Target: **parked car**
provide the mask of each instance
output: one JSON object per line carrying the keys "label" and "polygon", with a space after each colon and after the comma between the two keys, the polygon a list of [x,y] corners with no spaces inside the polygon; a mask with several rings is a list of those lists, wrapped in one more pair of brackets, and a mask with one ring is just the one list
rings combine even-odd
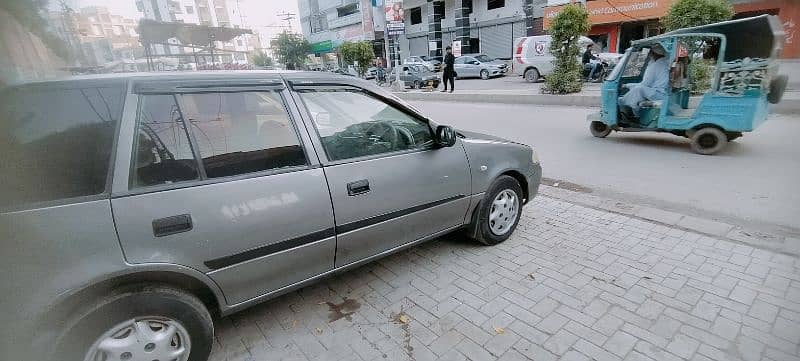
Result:
{"label": "parked car", "polygon": [[458,78],[479,77],[483,79],[487,79],[498,76],[502,76],[508,71],[508,67],[505,62],[491,58],[483,54],[466,54],[455,59],[454,64],[454,69]]}
{"label": "parked car", "polygon": [[434,68],[433,71],[438,72],[442,70],[443,65],[443,57],[441,56],[420,56],[421,59],[428,62],[432,64]]}
{"label": "parked car", "polygon": [[412,56],[407,58],[403,61],[403,65],[418,65],[427,67],[430,71],[435,71],[435,65],[431,62],[424,60],[422,57],[418,56]]}
{"label": "parked car", "polygon": [[[554,57],[550,52],[550,44],[553,36],[547,35],[516,38],[514,42],[514,49],[512,65],[512,73],[516,75],[521,76],[528,82],[536,82],[550,74],[553,70],[553,65]],[[589,37],[581,36],[578,41],[580,49],[581,56],[588,45],[594,43]]]}
{"label": "parked car", "polygon": [[323,72],[249,72],[199,72],[103,75],[20,85],[0,91],[0,139],[4,160],[0,165],[0,256],[2,263],[0,314],[0,360],[206,360],[214,342],[212,315],[225,315],[458,229],[485,246],[504,242],[515,230],[523,206],[537,194],[542,170],[535,152],[528,146],[477,133],[458,132],[427,118],[398,98],[367,81]]}
{"label": "parked car", "polygon": [[400,71],[400,80],[404,82],[404,86],[416,89],[420,89],[430,84],[434,88],[438,88],[440,81],[440,77],[423,66],[409,65],[402,65]]}

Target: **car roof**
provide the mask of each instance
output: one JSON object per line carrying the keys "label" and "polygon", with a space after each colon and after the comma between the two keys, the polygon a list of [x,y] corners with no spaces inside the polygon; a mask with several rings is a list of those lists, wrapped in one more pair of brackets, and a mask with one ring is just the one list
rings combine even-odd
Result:
{"label": "car roof", "polygon": [[191,71],[169,72],[140,72],[69,76],[44,80],[37,80],[12,85],[15,86],[42,85],[50,86],[67,85],[87,85],[117,83],[122,83],[130,81],[146,83],[151,82],[198,81],[211,81],[220,82],[229,81],[234,82],[243,80],[288,81],[314,81],[318,82],[333,81],[341,82],[353,78],[328,72],[302,71],[274,70],[244,70],[242,71]]}

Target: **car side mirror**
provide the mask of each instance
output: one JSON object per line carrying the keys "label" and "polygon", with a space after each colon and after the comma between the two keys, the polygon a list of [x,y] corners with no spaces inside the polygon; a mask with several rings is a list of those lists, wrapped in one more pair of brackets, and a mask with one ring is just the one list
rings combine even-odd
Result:
{"label": "car side mirror", "polygon": [[436,128],[435,137],[436,135],[436,144],[442,147],[450,147],[454,145],[456,141],[457,136],[455,131],[451,126],[441,125]]}

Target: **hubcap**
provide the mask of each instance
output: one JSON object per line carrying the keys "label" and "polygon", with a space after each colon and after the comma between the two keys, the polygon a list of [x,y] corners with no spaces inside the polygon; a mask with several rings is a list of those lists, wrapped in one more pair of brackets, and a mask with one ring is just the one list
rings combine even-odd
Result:
{"label": "hubcap", "polygon": [[148,317],[128,320],[117,325],[104,333],[94,342],[83,361],[187,361],[190,353],[190,340],[188,332],[179,322],[168,318]]}
{"label": "hubcap", "polygon": [[492,203],[488,220],[490,229],[493,234],[500,236],[508,233],[518,217],[519,207],[519,199],[514,191],[507,189],[500,192],[495,198]]}
{"label": "hubcap", "polygon": [[711,148],[717,145],[717,138],[713,135],[709,134],[705,134],[700,136],[698,142],[702,148]]}

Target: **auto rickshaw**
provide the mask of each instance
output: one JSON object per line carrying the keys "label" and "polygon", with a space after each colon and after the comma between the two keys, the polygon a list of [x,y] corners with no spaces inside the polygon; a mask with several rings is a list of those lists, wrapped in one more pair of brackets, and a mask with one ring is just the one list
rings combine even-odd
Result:
{"label": "auto rickshaw", "polygon": [[[682,29],[634,42],[602,85],[602,108],[600,112],[589,115],[590,131],[595,137],[604,138],[613,131],[628,132],[666,132],[689,138],[694,152],[707,155],[718,153],[729,142],[753,130],[768,119],[769,103],[779,103],[788,82],[787,75],[778,75],[778,58],[784,42],[784,31],[777,16],[763,15],[753,17]],[[668,62],[668,67],[662,62],[659,67],[653,66],[650,76],[657,71],[669,71],[669,83],[665,89],[658,88],[656,99],[643,99],[635,104],[635,112],[630,107],[621,105],[639,97],[635,94],[621,102],[629,90],[641,82],[648,69],[662,54]]]}

